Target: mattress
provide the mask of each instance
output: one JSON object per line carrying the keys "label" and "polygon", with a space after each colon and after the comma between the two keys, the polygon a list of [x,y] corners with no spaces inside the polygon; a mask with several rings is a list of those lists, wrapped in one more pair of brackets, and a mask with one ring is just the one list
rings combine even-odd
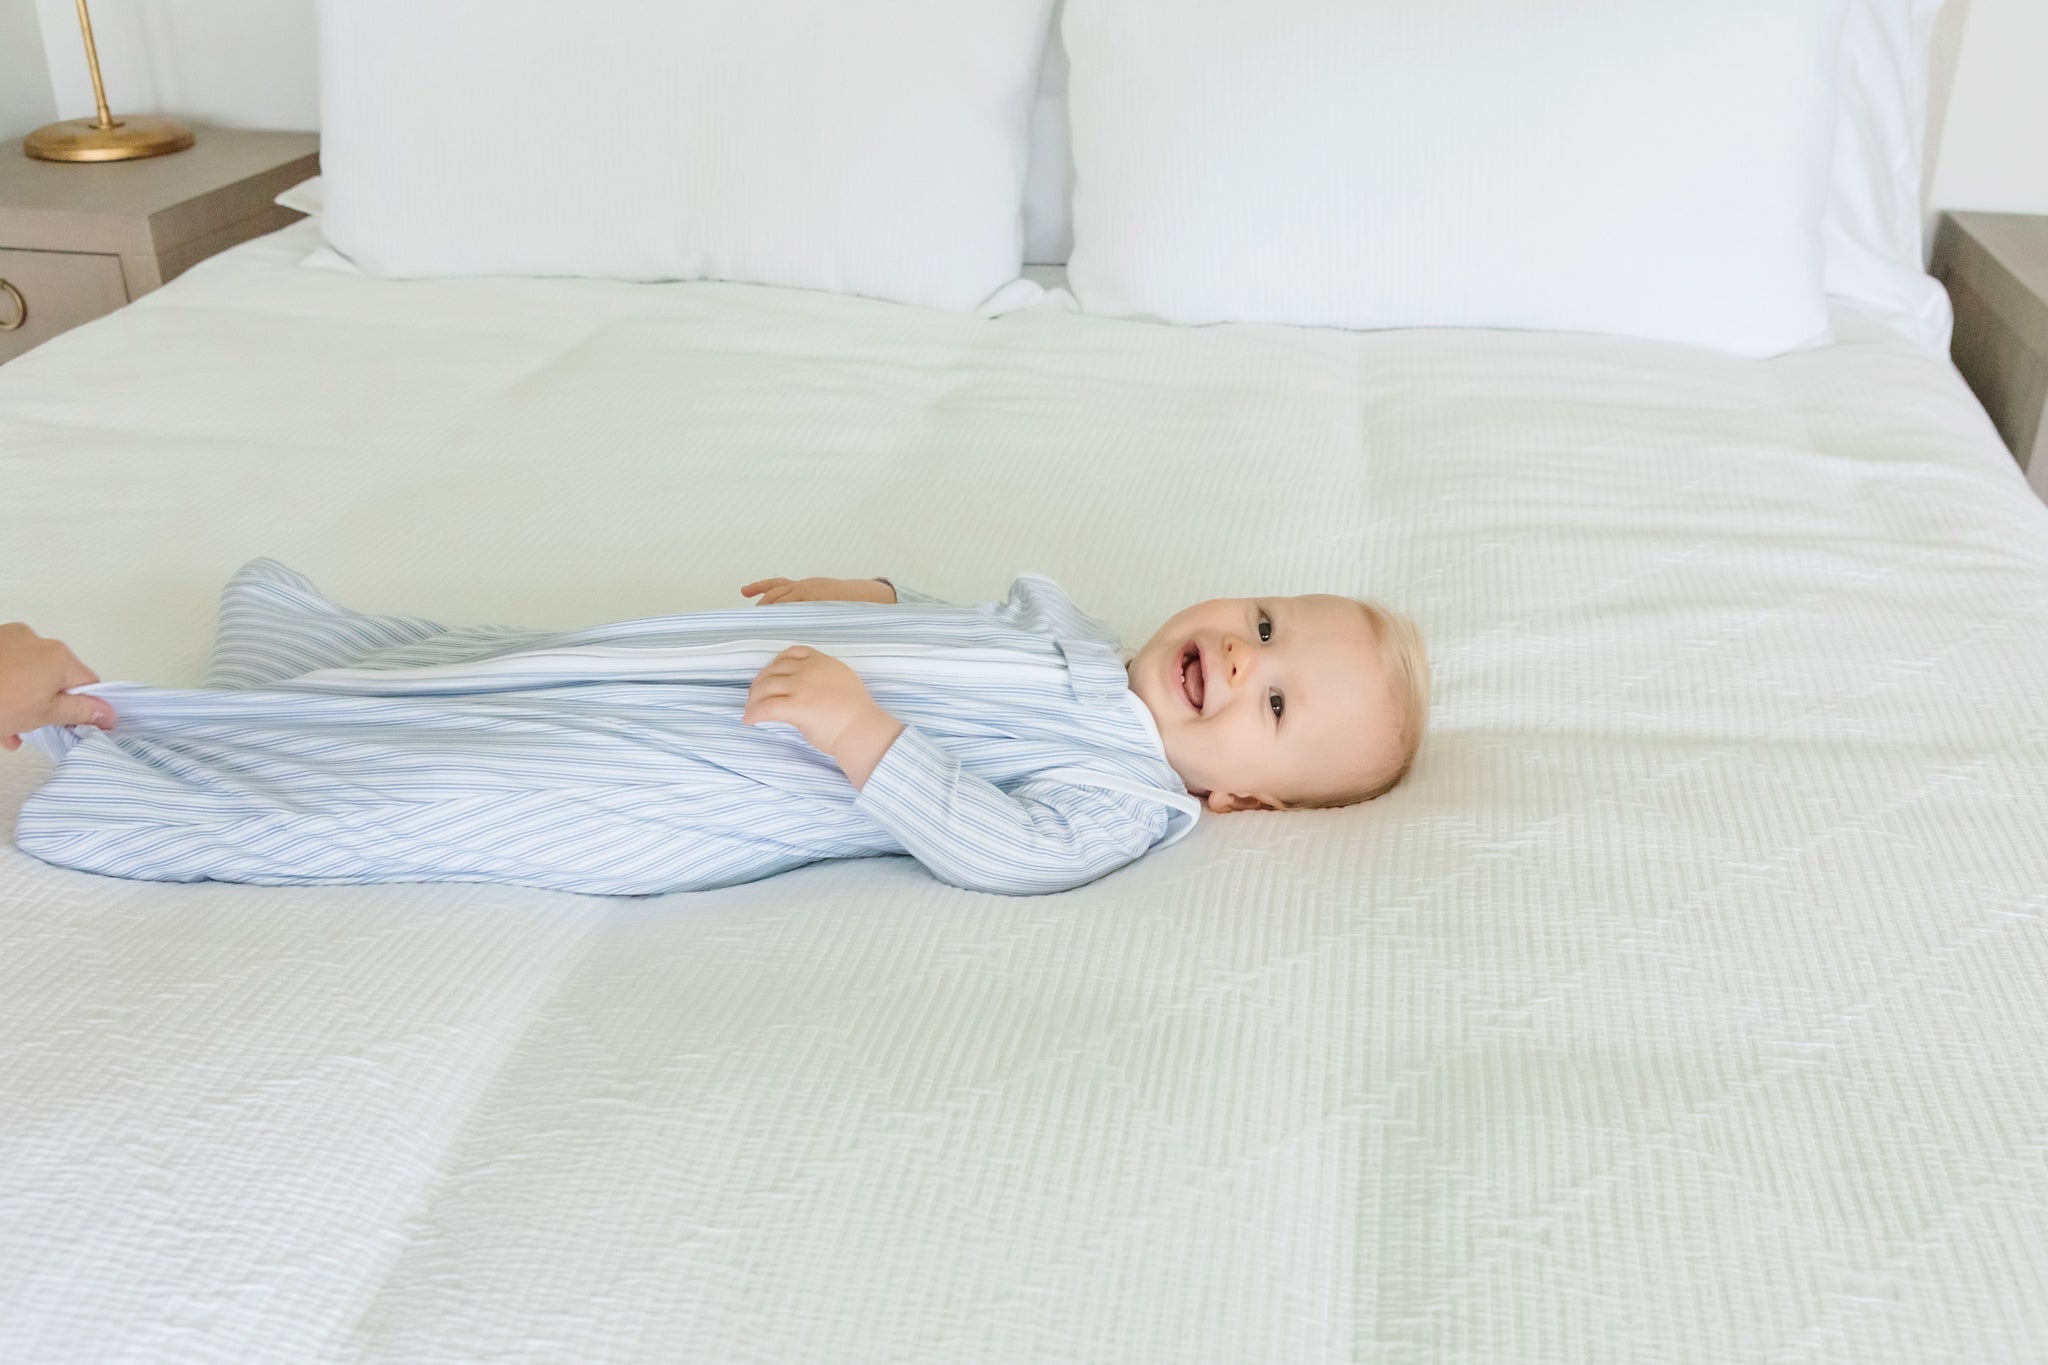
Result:
{"label": "mattress", "polygon": [[[218,587],[246,559],[274,554],[359,608],[559,628],[731,602],[762,574],[888,574],[964,601],[1037,570],[1137,642],[1176,608],[1213,595],[1330,591],[1377,596],[1419,620],[1436,668],[1434,724],[1408,782],[1364,808],[1208,817],[1182,842],[1073,893],[1022,900],[953,890],[902,858],[827,865],[720,892],[615,900],[480,885],[282,888],[103,880],[0,852],[0,1358],[25,1361],[1414,1362],[2040,1360],[2048,1315],[2048,517],[1947,365],[1866,319],[1838,315],[1839,345],[1764,362],[1583,335],[1167,327],[1078,316],[1059,295],[995,320],[788,290],[553,281],[386,282],[298,267],[318,236],[308,222],[209,260],[155,295],[0,368],[0,610],[66,640],[105,677],[187,686],[202,676]],[[0,826],[47,770],[20,756],[0,763]]]}

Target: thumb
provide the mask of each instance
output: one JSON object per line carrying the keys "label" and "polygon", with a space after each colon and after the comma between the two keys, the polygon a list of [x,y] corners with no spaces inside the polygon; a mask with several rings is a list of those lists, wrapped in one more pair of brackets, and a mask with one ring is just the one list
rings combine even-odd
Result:
{"label": "thumb", "polygon": [[99,697],[80,694],[67,694],[56,697],[49,711],[48,724],[75,726],[91,725],[103,729],[112,729],[116,722],[116,715],[111,705]]}

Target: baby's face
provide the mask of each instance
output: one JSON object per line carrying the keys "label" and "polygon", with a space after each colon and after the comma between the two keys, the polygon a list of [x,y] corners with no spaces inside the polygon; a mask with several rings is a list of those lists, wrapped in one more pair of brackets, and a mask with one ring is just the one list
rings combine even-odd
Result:
{"label": "baby's face", "polygon": [[1397,762],[1400,717],[1369,620],[1357,603],[1339,596],[1207,600],[1177,614],[1156,632],[1128,666],[1131,686],[1156,719],[1169,761],[1191,791],[1218,812],[1331,797],[1366,785]]}

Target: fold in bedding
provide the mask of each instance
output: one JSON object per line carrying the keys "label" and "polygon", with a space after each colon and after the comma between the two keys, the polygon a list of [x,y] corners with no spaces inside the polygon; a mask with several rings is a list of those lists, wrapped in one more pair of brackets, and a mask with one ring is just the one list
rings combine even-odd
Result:
{"label": "fold in bedding", "polygon": [[[413,617],[360,615],[325,600],[307,579],[269,559],[247,565],[225,588],[210,687],[190,691],[101,683],[122,718],[117,730],[38,730],[31,741],[62,763],[50,782],[23,805],[15,838],[20,849],[53,864],[126,878],[291,884],[426,881],[499,882],[597,894],[643,894],[730,886],[824,859],[914,853],[943,878],[971,888],[1022,893],[1063,889],[1100,876],[1190,829],[1199,809],[1170,767],[1147,711],[1128,689],[1113,633],[1081,614],[1049,580],[1019,578],[1006,602],[975,607],[814,602],[645,619],[567,633],[443,626]],[[861,790],[788,724],[740,722],[752,678],[786,646],[809,643],[849,663],[879,703],[907,727]]]}

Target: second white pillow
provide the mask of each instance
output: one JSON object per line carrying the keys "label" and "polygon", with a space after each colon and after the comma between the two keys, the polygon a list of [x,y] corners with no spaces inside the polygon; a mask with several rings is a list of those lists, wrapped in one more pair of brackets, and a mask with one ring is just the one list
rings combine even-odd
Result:
{"label": "second white pillow", "polygon": [[1821,228],[1828,196],[1841,0],[1434,0],[1068,0],[1065,24],[1076,179],[1070,285],[1087,311],[1195,323],[1242,320],[1358,328],[1461,326],[1598,332],[1658,338],[1762,357],[1828,340]]}
{"label": "second white pillow", "polygon": [[550,0],[321,0],[320,29],[326,237],[368,273],[385,276],[550,275],[646,280],[719,279],[804,287],[961,309],[972,308],[1019,274],[1029,123],[1051,0],[628,0],[591,7]]}

